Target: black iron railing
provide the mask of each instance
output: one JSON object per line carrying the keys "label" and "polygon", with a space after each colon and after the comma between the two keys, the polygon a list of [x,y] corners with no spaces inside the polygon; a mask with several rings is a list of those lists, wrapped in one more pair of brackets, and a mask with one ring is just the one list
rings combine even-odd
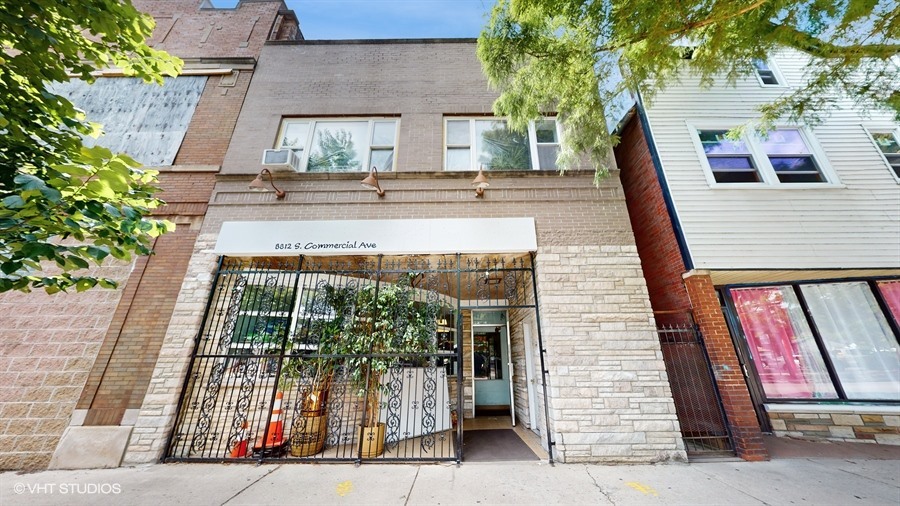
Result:
{"label": "black iron railing", "polygon": [[691,323],[664,325],[658,331],[670,384],[683,437],[688,455],[733,455],[732,442],[708,357],[698,328]]}
{"label": "black iron railing", "polygon": [[533,311],[538,322],[533,270],[529,256],[473,258],[455,254],[431,257],[253,258],[221,258],[181,397],[176,424],[168,445],[167,461],[257,461],[280,460],[315,461],[462,461],[462,421],[471,400],[464,397],[463,337],[462,312],[475,308]]}

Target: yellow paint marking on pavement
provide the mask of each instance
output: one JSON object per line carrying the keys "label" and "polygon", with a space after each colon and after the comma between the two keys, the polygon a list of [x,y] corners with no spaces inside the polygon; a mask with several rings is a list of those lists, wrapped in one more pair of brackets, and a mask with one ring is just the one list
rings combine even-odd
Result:
{"label": "yellow paint marking on pavement", "polygon": [[646,495],[658,496],[658,494],[652,487],[642,484],[638,482],[627,482],[626,485]]}
{"label": "yellow paint marking on pavement", "polygon": [[346,495],[351,492],[353,487],[351,481],[346,481],[338,484],[336,490],[338,495],[342,497]]}

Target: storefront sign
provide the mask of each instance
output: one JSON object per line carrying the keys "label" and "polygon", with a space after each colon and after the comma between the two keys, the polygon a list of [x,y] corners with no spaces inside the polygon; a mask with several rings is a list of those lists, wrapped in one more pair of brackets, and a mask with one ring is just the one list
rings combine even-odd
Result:
{"label": "storefront sign", "polygon": [[377,254],[397,255],[402,254],[495,253],[514,253],[536,251],[536,232],[533,218],[488,218],[480,219],[349,220],[325,221],[224,222],[215,249],[216,254],[235,256],[267,256]]}

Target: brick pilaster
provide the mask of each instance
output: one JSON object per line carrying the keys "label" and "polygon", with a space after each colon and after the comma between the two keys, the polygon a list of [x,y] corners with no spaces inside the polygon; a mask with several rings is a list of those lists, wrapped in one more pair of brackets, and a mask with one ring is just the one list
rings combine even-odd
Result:
{"label": "brick pilaster", "polygon": [[709,274],[704,271],[692,271],[684,274],[684,281],[692,306],[695,319],[700,328],[715,374],[715,378],[722,400],[723,407],[731,430],[737,455],[747,461],[768,460],[768,453],[762,439],[762,435],[752,402],[717,295]]}

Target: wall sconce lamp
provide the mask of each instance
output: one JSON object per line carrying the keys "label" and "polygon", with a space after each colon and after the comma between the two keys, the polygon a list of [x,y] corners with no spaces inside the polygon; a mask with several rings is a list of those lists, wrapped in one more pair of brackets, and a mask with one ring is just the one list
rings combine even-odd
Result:
{"label": "wall sconce lamp", "polygon": [[249,189],[252,191],[259,191],[266,192],[270,190],[266,185],[263,179],[264,174],[268,176],[269,184],[274,191],[275,191],[276,199],[280,200],[285,198],[286,192],[277,188],[274,183],[273,176],[269,169],[264,168],[249,185]]}
{"label": "wall sconce lamp", "polygon": [[362,186],[372,190],[376,191],[378,197],[384,197],[385,193],[381,188],[378,181],[377,174],[377,168],[373,166],[368,176],[359,182]]}
{"label": "wall sconce lamp", "polygon": [[476,198],[484,198],[484,189],[490,186],[487,178],[484,174],[481,166],[475,179],[471,183],[475,188],[475,194]]}

